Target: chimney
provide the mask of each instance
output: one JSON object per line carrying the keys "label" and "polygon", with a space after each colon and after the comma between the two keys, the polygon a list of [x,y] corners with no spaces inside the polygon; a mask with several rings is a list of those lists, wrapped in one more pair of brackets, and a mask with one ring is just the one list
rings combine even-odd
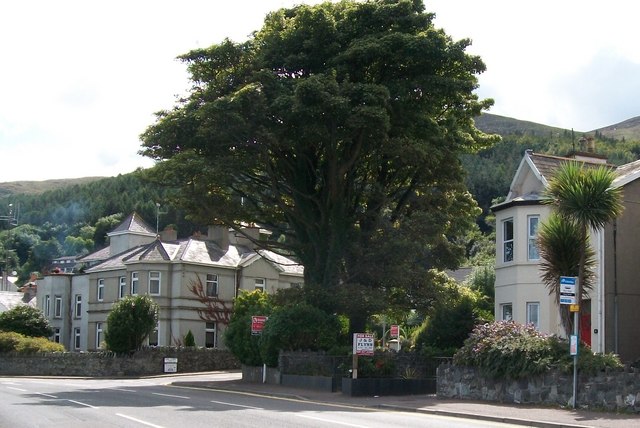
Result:
{"label": "chimney", "polygon": [[173,227],[169,225],[164,230],[160,232],[160,240],[164,242],[167,241],[176,241],[177,239],[177,231]]}
{"label": "chimney", "polygon": [[208,227],[208,231],[207,235],[208,239],[216,243],[223,251],[227,251],[229,247],[229,231],[228,227],[220,225],[211,225]]}

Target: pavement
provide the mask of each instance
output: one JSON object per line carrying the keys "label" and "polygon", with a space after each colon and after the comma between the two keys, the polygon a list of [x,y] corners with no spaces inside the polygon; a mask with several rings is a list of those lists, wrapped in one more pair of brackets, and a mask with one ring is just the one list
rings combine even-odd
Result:
{"label": "pavement", "polygon": [[464,400],[439,399],[434,395],[426,395],[355,397],[346,396],[339,392],[331,392],[311,390],[278,385],[245,382],[238,380],[204,381],[176,381],[171,384],[175,386],[204,388],[254,394],[314,402],[327,403],[366,408],[413,412],[475,419],[533,427],[549,427],[553,428],[568,427],[640,428],[640,414],[624,414],[577,409],[505,404]]}

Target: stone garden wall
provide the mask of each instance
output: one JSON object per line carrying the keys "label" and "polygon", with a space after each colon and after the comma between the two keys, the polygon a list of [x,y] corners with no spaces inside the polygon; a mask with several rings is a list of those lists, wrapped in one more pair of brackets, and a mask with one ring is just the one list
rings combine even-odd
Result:
{"label": "stone garden wall", "polygon": [[165,358],[177,358],[176,373],[185,373],[209,371],[239,369],[241,364],[226,350],[191,348],[147,348],[137,352],[130,356],[119,356],[106,352],[74,353],[52,353],[28,355],[13,353],[0,354],[0,375],[9,376],[71,376],[104,377],[144,376],[163,374],[169,366],[165,366]]}
{"label": "stone garden wall", "polygon": [[[486,378],[479,374],[475,368],[454,366],[449,364],[443,364],[438,368],[437,381],[437,397],[447,398],[492,401],[505,403],[534,404],[569,406],[572,404],[573,388],[573,375],[554,372],[533,378],[520,380],[499,380]],[[603,372],[593,376],[579,376],[577,402],[579,407],[640,413],[640,373],[632,369],[629,371],[619,371]]]}

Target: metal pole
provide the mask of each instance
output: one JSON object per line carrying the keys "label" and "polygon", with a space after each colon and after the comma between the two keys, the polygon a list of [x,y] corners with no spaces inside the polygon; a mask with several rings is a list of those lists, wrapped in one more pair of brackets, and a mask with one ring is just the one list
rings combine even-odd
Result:
{"label": "metal pole", "polygon": [[577,406],[577,383],[578,379],[577,374],[578,361],[579,343],[580,342],[579,337],[579,331],[578,327],[579,321],[578,310],[574,314],[574,334],[576,337],[577,342],[576,345],[576,352],[573,359],[574,366],[573,369],[573,408],[575,409]]}

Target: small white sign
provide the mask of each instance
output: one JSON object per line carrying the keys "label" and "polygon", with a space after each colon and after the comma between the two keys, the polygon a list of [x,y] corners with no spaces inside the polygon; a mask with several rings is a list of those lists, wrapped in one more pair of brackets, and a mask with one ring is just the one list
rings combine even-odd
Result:
{"label": "small white sign", "polygon": [[576,335],[571,335],[570,338],[570,355],[574,356],[578,354],[578,336]]}
{"label": "small white sign", "polygon": [[164,360],[164,373],[177,373],[177,366],[178,360],[177,358],[173,358],[165,357]]}

